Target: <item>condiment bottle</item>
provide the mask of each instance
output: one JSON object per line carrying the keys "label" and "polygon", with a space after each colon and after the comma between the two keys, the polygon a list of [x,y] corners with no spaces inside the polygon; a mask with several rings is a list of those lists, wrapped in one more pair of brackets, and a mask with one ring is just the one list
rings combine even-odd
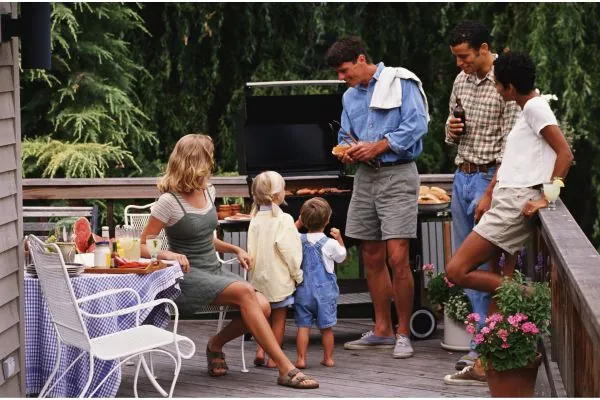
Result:
{"label": "condiment bottle", "polygon": [[96,248],[94,254],[94,266],[104,268],[110,267],[111,254],[111,250],[109,246],[109,242],[107,241],[96,242]]}

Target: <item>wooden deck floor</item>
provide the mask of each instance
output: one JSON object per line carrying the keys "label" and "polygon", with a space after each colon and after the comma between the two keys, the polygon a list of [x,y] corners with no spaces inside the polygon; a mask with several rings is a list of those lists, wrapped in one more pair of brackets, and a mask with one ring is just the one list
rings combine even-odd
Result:
{"label": "wooden deck floor", "polygon": [[[208,377],[204,352],[208,338],[216,331],[216,321],[183,320],[180,325],[180,332],[194,340],[197,347],[197,355],[190,360],[185,360],[173,397],[471,397],[489,397],[488,387],[451,386],[443,384],[443,375],[454,372],[454,364],[462,353],[451,353],[440,348],[441,329],[432,338],[424,341],[413,341],[415,356],[404,360],[393,359],[390,350],[375,350],[351,351],[342,349],[344,342],[358,338],[360,334],[372,328],[372,321],[363,319],[347,319],[339,321],[335,329],[336,347],[334,357],[337,365],[331,369],[320,365],[321,353],[320,336],[318,330],[314,329],[311,335],[307,373],[320,380],[320,388],[313,390],[297,390],[276,385],[277,372],[271,369],[255,367],[252,363],[254,357],[255,341],[246,342],[246,360],[250,373],[241,373],[240,339],[228,344],[225,349],[230,370],[227,376],[218,378]],[[154,356],[155,370],[162,387],[168,387],[167,380],[172,370],[172,365],[166,357]],[[124,366],[123,379],[117,397],[133,397],[133,366]],[[294,361],[295,357],[295,327],[292,320],[288,320],[284,345],[284,352]],[[139,390],[140,397],[154,397],[159,396],[141,372]],[[549,397],[542,365],[538,379],[536,394],[540,397]]]}

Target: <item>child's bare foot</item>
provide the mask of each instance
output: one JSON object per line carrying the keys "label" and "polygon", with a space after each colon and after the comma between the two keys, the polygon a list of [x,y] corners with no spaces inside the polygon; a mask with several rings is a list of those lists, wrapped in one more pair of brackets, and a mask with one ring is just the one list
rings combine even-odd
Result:
{"label": "child's bare foot", "polygon": [[294,365],[295,365],[296,368],[301,369],[305,369],[306,367],[306,361],[304,360],[297,360]]}
{"label": "child's bare foot", "polygon": [[325,359],[321,361],[321,364],[327,367],[334,367],[335,365],[335,363],[333,359],[325,360]]}

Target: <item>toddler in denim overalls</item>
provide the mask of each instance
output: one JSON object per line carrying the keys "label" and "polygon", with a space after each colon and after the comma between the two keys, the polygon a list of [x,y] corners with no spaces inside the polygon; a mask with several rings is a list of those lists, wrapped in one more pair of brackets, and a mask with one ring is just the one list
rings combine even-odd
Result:
{"label": "toddler in denim overalls", "polygon": [[302,283],[298,286],[294,296],[295,323],[298,328],[297,335],[297,355],[296,368],[306,368],[306,356],[310,331],[314,321],[321,332],[324,355],[321,364],[328,366],[334,366],[333,353],[334,344],[333,327],[337,321],[337,299],[339,292],[336,276],[334,272],[334,262],[343,262],[346,256],[346,252],[341,235],[338,229],[332,228],[330,232],[334,239],[329,238],[322,232],[329,222],[331,214],[331,209],[327,201],[320,197],[316,197],[305,202],[302,207],[297,225],[306,227],[309,233],[301,235],[303,255],[302,264],[304,279]]}

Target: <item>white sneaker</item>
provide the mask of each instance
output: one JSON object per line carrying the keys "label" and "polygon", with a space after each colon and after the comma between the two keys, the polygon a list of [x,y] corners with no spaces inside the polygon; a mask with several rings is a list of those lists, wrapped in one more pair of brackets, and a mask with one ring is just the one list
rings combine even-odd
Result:
{"label": "white sneaker", "polygon": [[399,359],[408,358],[413,355],[414,351],[411,345],[410,339],[407,335],[396,334],[396,342],[393,353],[393,357]]}

